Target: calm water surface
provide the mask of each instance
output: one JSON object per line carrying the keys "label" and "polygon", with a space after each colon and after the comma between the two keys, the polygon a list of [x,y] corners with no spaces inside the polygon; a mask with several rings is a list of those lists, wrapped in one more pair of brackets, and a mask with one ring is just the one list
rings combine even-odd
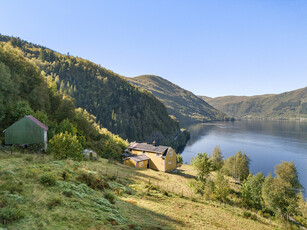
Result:
{"label": "calm water surface", "polygon": [[291,121],[242,121],[215,123],[197,124],[187,128],[191,134],[191,139],[187,144],[182,154],[184,162],[189,163],[196,154],[205,152],[211,154],[215,146],[220,146],[225,159],[240,150],[250,156],[251,162],[250,169],[253,174],[262,171],[266,176],[269,172],[273,173],[275,165],[279,164],[283,161],[294,161],[298,171],[300,181],[306,190],[303,196],[307,197],[307,122]]}

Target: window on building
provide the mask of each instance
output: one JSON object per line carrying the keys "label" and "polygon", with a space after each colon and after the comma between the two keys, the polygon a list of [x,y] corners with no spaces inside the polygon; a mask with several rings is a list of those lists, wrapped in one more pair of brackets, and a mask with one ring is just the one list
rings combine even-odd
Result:
{"label": "window on building", "polygon": [[169,165],[173,163],[171,162],[170,160],[168,163]]}
{"label": "window on building", "polygon": [[173,155],[173,151],[171,149],[170,153],[170,157],[174,156]]}
{"label": "window on building", "polygon": [[142,167],[143,166],[143,162],[139,162],[139,167]]}

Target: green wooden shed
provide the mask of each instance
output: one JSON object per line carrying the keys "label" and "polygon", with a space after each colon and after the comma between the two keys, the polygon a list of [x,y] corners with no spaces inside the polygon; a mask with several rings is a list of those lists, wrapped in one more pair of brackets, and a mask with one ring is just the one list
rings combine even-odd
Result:
{"label": "green wooden shed", "polygon": [[48,127],[34,117],[30,115],[28,115],[13,124],[5,130],[4,129],[5,137],[5,144],[7,145],[18,144],[23,145],[34,144],[45,143],[45,149],[47,146],[47,135]]}

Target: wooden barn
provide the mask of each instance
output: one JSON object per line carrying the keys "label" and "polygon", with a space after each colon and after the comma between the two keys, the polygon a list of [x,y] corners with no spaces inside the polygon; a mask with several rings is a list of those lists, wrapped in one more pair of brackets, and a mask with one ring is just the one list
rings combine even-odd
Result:
{"label": "wooden barn", "polygon": [[30,115],[24,117],[18,121],[13,124],[5,130],[4,129],[5,137],[5,144],[8,145],[17,144],[21,145],[36,144],[44,143],[45,145],[45,150],[47,146],[47,135],[48,127],[34,117]]}
{"label": "wooden barn", "polygon": [[165,146],[160,146],[152,145],[144,143],[137,143],[133,142],[135,143],[131,143],[122,155],[123,157],[123,163],[130,166],[138,168],[150,168],[155,170],[164,171],[164,172],[169,171],[176,169],[177,165],[177,161],[176,152],[171,147]]}

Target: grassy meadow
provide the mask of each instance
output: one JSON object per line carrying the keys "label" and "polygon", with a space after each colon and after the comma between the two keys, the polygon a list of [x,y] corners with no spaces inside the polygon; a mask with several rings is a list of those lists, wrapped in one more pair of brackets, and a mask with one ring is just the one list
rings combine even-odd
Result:
{"label": "grassy meadow", "polygon": [[182,165],[179,173],[168,173],[158,172],[150,169],[140,170],[129,167],[116,162],[100,158],[96,161],[86,161],[78,162],[70,160],[56,161],[45,155],[17,153],[12,154],[0,152],[0,229],[98,229],[246,229],[282,229],[282,224],[272,217],[264,217],[259,213],[247,212],[252,214],[246,216],[247,210],[242,209],[237,201],[236,189],[234,185],[229,204],[206,200],[202,197],[194,195],[188,184],[194,178],[196,173],[190,165]]}

